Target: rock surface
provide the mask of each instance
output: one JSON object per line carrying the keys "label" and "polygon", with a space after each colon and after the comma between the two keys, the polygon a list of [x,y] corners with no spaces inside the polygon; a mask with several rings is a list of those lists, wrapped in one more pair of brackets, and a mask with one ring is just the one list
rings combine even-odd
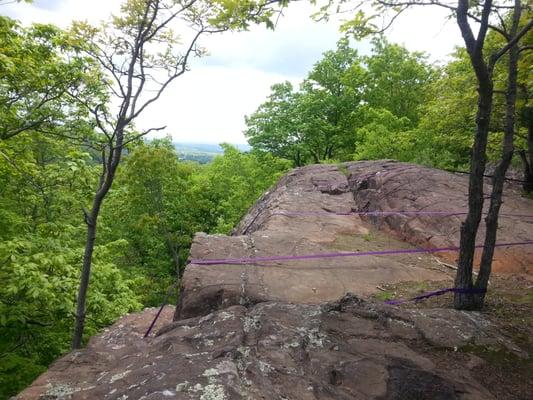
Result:
{"label": "rock surface", "polygon": [[[281,255],[296,255],[400,249],[457,246],[459,242],[459,228],[464,216],[404,215],[372,216],[342,215],[338,213],[382,211],[466,212],[467,177],[420,166],[390,161],[364,161],[344,164],[340,167],[329,165],[314,165],[294,170],[282,178],[276,186],[262,197],[243,219],[231,236],[196,234],[191,250],[192,263],[188,265],[183,276],[181,301],[177,308],[176,319],[206,314],[214,310],[236,304],[252,304],[269,300],[316,304],[337,299],[349,292],[366,295],[376,292],[376,286],[407,281],[450,280],[452,271],[443,269],[433,256],[425,254],[355,257],[267,262],[260,262],[249,265],[198,265],[193,260],[225,258],[239,259]],[[509,272],[529,275],[533,270],[533,246],[497,248],[493,268],[495,272]],[[500,218],[498,242],[517,242],[533,239],[533,218]],[[533,215],[533,201],[522,197],[512,190],[507,190],[501,213]],[[455,261],[457,252],[435,254],[447,261]],[[482,226],[478,242],[482,242],[484,231]]]}
{"label": "rock surface", "polygon": [[[349,185],[354,195],[357,211],[392,211],[401,209],[407,211],[467,211],[468,176],[449,173],[445,171],[391,161],[365,161],[347,164]],[[418,216],[408,217],[395,215],[383,218],[369,217],[370,222],[379,228],[391,232],[397,237],[414,245],[428,247],[459,246],[459,227],[466,216]],[[498,243],[527,241],[533,239],[533,200],[522,197],[519,186],[515,184],[505,186],[498,228]],[[496,249],[493,262],[493,272],[528,274],[533,274],[533,245],[520,247],[502,247]],[[485,232],[484,222],[482,222],[478,234],[477,243],[483,243]],[[457,253],[440,253],[439,256],[455,261]],[[490,179],[486,179],[485,195],[490,196]],[[485,210],[488,210],[490,199],[485,201]],[[477,261],[481,255],[481,251],[477,251]],[[505,214],[514,214],[518,216],[502,216]]]}
{"label": "rock surface", "polygon": [[[215,265],[188,264],[183,278],[180,303],[175,311],[168,307],[157,324],[158,335],[142,339],[157,309],[126,316],[99,336],[93,337],[85,350],[73,352],[57,361],[16,400],[102,399],[133,400],[175,399],[217,400],[250,399],[286,400],[345,399],[401,400],[408,399],[495,399],[479,372],[487,361],[460,349],[489,348],[523,360],[525,352],[483,314],[445,309],[401,308],[366,299],[380,284],[410,281],[444,281],[442,285],[452,285],[452,272],[429,254],[405,254],[397,256],[373,256]],[[191,250],[191,259],[250,258],[265,256],[316,254],[330,252],[383,250],[454,245],[458,240],[458,228],[462,217],[395,216],[379,217],[334,214],[356,211],[465,210],[467,178],[427,168],[388,161],[348,163],[342,166],[310,166],[292,171],[258,201],[230,236],[197,234]],[[529,278],[533,264],[532,247],[499,249],[496,254],[495,271],[520,273]],[[514,242],[533,238],[533,221],[523,218],[502,218],[498,241]],[[533,202],[508,189],[502,213],[533,214]],[[515,393],[531,393],[531,379],[518,378],[524,387],[506,398],[516,398]],[[439,254],[453,260],[456,254]]]}
{"label": "rock surface", "polygon": [[[93,339],[85,350],[72,353],[59,360],[28,389],[18,396],[18,400],[41,399],[189,399],[212,400],[235,399],[332,399],[374,399],[378,400],[407,399],[470,399],[489,400],[494,398],[482,384],[474,379],[467,368],[440,368],[424,348],[432,346],[453,351],[457,346],[472,345],[503,346],[514,352],[516,347],[480,314],[438,309],[432,310],[408,310],[365,301],[355,296],[348,295],[339,301],[322,305],[312,305],[266,302],[247,307],[236,305],[204,316],[173,322],[161,329],[157,337],[140,339],[155,309],[123,318],[106,333]],[[164,322],[170,322],[170,314],[166,313]]]}

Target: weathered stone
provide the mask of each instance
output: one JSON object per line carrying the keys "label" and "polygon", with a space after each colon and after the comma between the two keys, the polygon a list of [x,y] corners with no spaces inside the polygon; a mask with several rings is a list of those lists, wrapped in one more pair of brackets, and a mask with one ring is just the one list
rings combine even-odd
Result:
{"label": "weathered stone", "polygon": [[[94,338],[86,349],[68,355],[57,362],[29,388],[18,396],[17,400],[40,399],[199,399],[289,399],[294,400],[315,399],[493,399],[492,395],[471,376],[468,368],[447,370],[440,369],[422,349],[433,344],[449,348],[466,344],[463,339],[436,342],[425,326],[420,324],[421,310],[402,310],[349,295],[339,301],[322,306],[273,302],[266,302],[248,307],[234,306],[203,316],[171,323],[169,311],[162,322],[169,323],[156,337],[140,338],[156,309],[125,317],[103,334]],[[425,310],[435,319],[439,316],[469,334],[468,343],[474,345],[481,343],[501,346],[501,334],[479,315],[475,321],[463,318],[462,313],[451,310]],[[392,319],[402,321],[406,331],[399,335],[390,328]],[[480,323],[488,328],[481,333],[474,330]]]}
{"label": "weathered stone", "polygon": [[[443,309],[400,308],[363,299],[385,283],[438,280],[452,286],[452,273],[429,255],[411,255],[355,257],[218,265],[188,264],[183,277],[180,302],[176,310],[166,309],[157,325],[158,334],[143,340],[143,336],[157,310],[153,309],[124,317],[102,334],[92,338],[86,349],[63,356],[16,399],[21,400],[100,399],[140,400],[173,399],[220,400],[246,399],[297,400],[495,399],[478,373],[487,363],[476,356],[461,357],[461,348],[488,348],[524,357],[525,353],[482,314]],[[455,246],[462,217],[395,216],[362,218],[352,215],[335,215],[331,212],[413,210],[454,211],[465,210],[467,178],[417,166],[389,161],[346,163],[342,169],[329,165],[311,166],[291,171],[249,211],[231,236],[197,234],[191,250],[191,259],[236,258],[381,250],[419,246]],[[533,263],[532,246],[497,250],[494,270],[530,274]],[[500,222],[499,241],[519,241],[532,238],[532,220],[509,218]],[[533,202],[508,189],[502,211],[533,215]],[[523,394],[531,393],[531,380],[525,380]],[[452,260],[456,253],[443,255]]]}
{"label": "weathered stone", "polygon": [[[201,234],[195,236],[191,250],[191,259],[235,258],[244,259],[282,255],[282,256],[414,248],[412,246],[429,247],[457,246],[459,238],[459,228],[464,216],[395,215],[379,216],[335,215],[355,211],[466,211],[467,177],[421,166],[390,161],[363,161],[344,164],[342,168],[330,165],[314,165],[293,170],[259,200],[238,225],[231,237]],[[365,295],[375,293],[380,285],[405,281],[452,281],[452,271],[443,269],[431,254],[376,256],[262,262],[246,265],[200,265],[193,262],[186,267],[181,286],[181,301],[177,308],[176,319],[200,315],[234,304],[252,304],[269,300],[317,304],[337,299],[349,292]],[[533,246],[523,246],[518,248],[497,248],[493,270],[529,274],[533,265]],[[533,239],[533,219],[501,218],[498,242],[515,242]],[[533,214],[533,201],[522,198],[512,190],[507,190],[502,213]],[[456,252],[435,254],[453,262],[457,256]]]}
{"label": "weathered stone", "polygon": [[[420,166],[392,161],[364,161],[346,164],[349,185],[354,195],[355,211],[442,211],[446,212],[467,211],[468,176]],[[415,245],[430,247],[458,246],[460,225],[466,216],[407,216],[394,215],[385,217],[365,217],[366,220],[381,229],[389,231],[399,238]],[[506,185],[500,214],[519,214],[515,217],[499,217],[498,242],[519,242],[533,239],[533,218],[526,218],[519,216],[533,215],[533,201],[521,196],[520,188],[516,185]],[[518,248],[508,247],[497,248],[494,255],[493,268],[494,272],[533,273],[533,246],[523,246]],[[482,244],[485,234],[484,222],[481,223],[477,241]],[[452,262],[458,257],[456,252],[438,254]],[[486,179],[485,193],[490,195],[490,179]],[[486,199],[485,210],[487,210],[491,199]],[[475,256],[478,262],[481,254],[481,249]]]}

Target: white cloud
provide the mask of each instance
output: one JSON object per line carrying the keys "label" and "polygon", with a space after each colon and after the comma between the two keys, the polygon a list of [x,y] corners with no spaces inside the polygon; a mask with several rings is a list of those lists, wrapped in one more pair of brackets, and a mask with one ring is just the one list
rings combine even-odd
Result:
{"label": "white cloud", "polygon": [[154,103],[146,112],[138,123],[138,127],[142,129],[157,126],[167,126],[167,132],[171,134],[176,141],[191,142],[221,143],[225,141],[233,143],[245,143],[245,139],[242,133],[244,126],[244,115],[251,114],[270,92],[270,86],[275,83],[286,80],[287,76],[244,67],[205,66],[197,68],[187,73],[169,89],[158,103]]}
{"label": "white cloud", "polygon": [[116,0],[34,0],[33,4],[21,3],[11,4],[3,7],[2,11],[13,18],[17,19],[24,23],[28,24],[32,22],[49,23],[55,24],[61,27],[68,27],[73,20],[86,20],[92,23],[98,23],[102,20],[107,19],[110,14],[119,12],[121,2]]}
{"label": "white cloud", "polygon": [[450,12],[439,7],[419,7],[410,10],[398,18],[387,33],[388,38],[392,41],[402,44],[411,51],[422,51],[428,53],[434,61],[446,59],[449,54],[453,52],[455,46],[463,44],[456,22],[447,18]]}
{"label": "white cloud", "polygon": [[[176,140],[204,142],[243,142],[244,116],[253,112],[265,99],[272,84],[286,80],[299,83],[325,50],[333,49],[340,35],[338,31],[339,22],[315,23],[308,17],[312,9],[306,2],[292,4],[279,21],[275,33],[263,27],[253,27],[249,32],[227,33],[206,38],[203,42],[210,52],[210,56],[193,62],[192,70],[179,79],[140,119],[137,124],[144,128],[165,125]],[[387,35],[391,41],[401,43],[411,50],[430,52],[432,60],[442,59],[451,52],[456,44],[462,44],[455,22],[445,22],[445,12],[437,8],[427,7],[410,11],[398,19]],[[1,8],[7,14],[24,22],[51,22],[63,27],[68,26],[73,19],[85,19],[95,24],[107,18],[112,12],[118,12],[120,4],[119,0],[35,0],[33,5],[17,3]],[[369,49],[362,46],[361,50],[366,53]]]}
{"label": "white cloud", "polygon": [[206,42],[210,51],[211,56],[206,59],[207,65],[220,65],[241,67],[245,66],[286,75],[302,77],[319,58],[324,51],[332,49],[339,38],[338,22],[327,23],[315,23],[310,18],[313,8],[306,4],[293,4],[278,21],[275,31],[270,30],[263,26],[252,27],[250,31],[226,34],[214,36]]}

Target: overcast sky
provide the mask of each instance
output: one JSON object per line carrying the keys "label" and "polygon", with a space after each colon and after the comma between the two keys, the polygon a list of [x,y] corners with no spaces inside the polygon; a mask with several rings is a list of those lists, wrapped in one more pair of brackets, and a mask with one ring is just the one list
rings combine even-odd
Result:
{"label": "overcast sky", "polygon": [[[206,38],[202,43],[209,51],[210,55],[194,61],[191,69],[170,87],[161,99],[140,118],[137,125],[141,128],[167,125],[167,130],[163,134],[171,134],[175,141],[186,142],[217,143],[223,142],[244,143],[244,116],[253,112],[268,96],[272,84],[288,80],[297,86],[325,50],[333,49],[340,36],[338,32],[339,22],[317,23],[310,19],[311,8],[304,2],[292,4],[279,20],[275,32],[262,27],[254,27],[248,32],[226,33]],[[408,49],[427,52],[433,61],[442,60],[461,42],[459,32],[453,21],[446,22],[444,10],[432,8],[421,8],[399,17],[387,35],[389,40],[405,45]],[[120,5],[120,0],[34,0],[32,5],[18,3],[0,6],[0,12],[25,23],[38,22],[50,22],[66,28],[72,20],[87,20],[93,24],[105,19],[113,12],[117,13]],[[356,44],[361,52],[368,52],[368,45]]]}

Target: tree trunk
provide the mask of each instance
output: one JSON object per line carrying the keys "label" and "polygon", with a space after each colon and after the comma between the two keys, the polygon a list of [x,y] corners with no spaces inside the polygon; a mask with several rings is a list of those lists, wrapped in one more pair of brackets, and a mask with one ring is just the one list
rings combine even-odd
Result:
{"label": "tree trunk", "polygon": [[[461,228],[461,239],[458,270],[455,283],[459,291],[455,293],[454,306],[458,309],[482,309],[491,269],[497,234],[499,212],[501,205],[505,175],[513,156],[514,148],[515,110],[517,84],[517,73],[519,52],[518,41],[530,28],[530,24],[522,29],[520,35],[518,31],[521,12],[521,0],[514,0],[513,20],[506,44],[501,50],[491,56],[489,64],[485,63],[482,51],[493,1],[486,0],[483,6],[477,40],[475,39],[467,21],[469,2],[465,0],[460,0],[457,10],[457,18],[479,86],[477,122],[477,128],[471,163],[469,194],[468,198],[469,208],[467,217]],[[490,206],[485,220],[486,230],[479,274],[474,288],[472,284],[472,270],[474,257],[476,236],[483,209],[483,177],[486,161],[486,150],[492,106],[493,86],[492,74],[496,62],[505,52],[509,52],[508,77],[506,96],[506,109],[502,157],[493,176]]]}
{"label": "tree trunk", "polygon": [[524,178],[523,189],[528,193],[533,193],[533,110],[530,109],[526,111],[525,120],[527,124],[528,133],[527,136],[527,153],[523,150],[519,152],[520,157],[522,158],[524,171]]}
{"label": "tree trunk", "polygon": [[[472,289],[473,286],[472,277],[473,264],[475,252],[476,238],[483,211],[483,182],[486,163],[486,150],[492,106],[492,95],[493,90],[491,82],[486,82],[482,88],[480,84],[479,92],[476,135],[472,153],[470,170],[468,200],[468,213],[466,218],[461,227],[459,260],[457,273],[454,286],[458,289]],[[455,292],[454,307],[457,309],[475,309],[475,299],[473,293],[459,292]]]}
{"label": "tree trunk", "polygon": [[323,160],[327,160],[332,158],[332,155],[333,145],[327,145],[324,151]]}
{"label": "tree trunk", "polygon": [[455,309],[475,309],[475,300],[473,294],[467,291],[472,289],[473,285],[472,278],[472,271],[475,252],[476,238],[483,210],[483,181],[486,163],[486,153],[493,97],[493,86],[491,73],[485,62],[483,54],[483,46],[488,26],[488,19],[493,1],[487,0],[484,5],[478,35],[476,39],[468,22],[469,0],[459,0],[456,12],[457,23],[461,31],[471,63],[478,82],[478,107],[476,117],[476,132],[471,157],[468,196],[468,212],[465,220],[461,226],[460,241],[460,247],[457,274],[455,280],[455,288],[461,291],[455,292],[454,305]]}
{"label": "tree trunk", "polygon": [[[522,160],[524,173],[523,174],[523,181],[522,185],[523,189],[527,194],[533,192],[533,173],[531,161],[532,161],[530,157],[529,161],[525,151],[521,150],[518,154],[519,154]],[[528,139],[528,147],[533,144],[530,144]],[[529,138],[529,131],[528,136]]]}
{"label": "tree trunk", "polygon": [[89,284],[92,261],[92,258],[96,237],[97,220],[103,199],[103,197],[96,195],[93,202],[93,206],[90,214],[86,215],[87,231],[86,241],[80,283],[77,300],[77,307],[75,323],[75,328],[72,343],[72,349],[77,349],[81,348],[84,328],[85,316],[85,308],[87,292]]}
{"label": "tree trunk", "polygon": [[89,285],[92,262],[92,257],[96,240],[97,222],[101,206],[105,197],[109,191],[114,180],[115,174],[121,159],[124,135],[124,123],[117,123],[116,138],[115,145],[109,144],[110,149],[109,158],[103,157],[103,170],[100,178],[99,187],[95,195],[90,213],[85,215],[87,227],[87,239],[85,247],[80,283],[77,300],[77,304],[76,317],[72,345],[73,350],[81,348],[83,336],[85,318],[86,314],[86,298]]}
{"label": "tree trunk", "polygon": [[[484,304],[485,295],[490,275],[497,235],[498,221],[498,217],[502,201],[502,196],[506,173],[512,159],[514,151],[515,117],[515,110],[517,87],[517,73],[519,52],[517,46],[513,46],[509,51],[508,80],[506,94],[506,109],[504,135],[502,150],[502,157],[493,175],[491,199],[488,213],[485,219],[486,225],[486,230],[484,246],[481,260],[479,273],[475,285],[477,291],[474,295],[475,298],[474,305],[476,309],[481,309]],[[513,28],[514,34],[517,30],[520,17],[520,11],[515,11]]]}
{"label": "tree trunk", "polygon": [[[533,110],[530,109],[529,113],[530,113],[529,117],[527,121],[527,153],[529,157],[529,173],[531,177],[531,182],[533,187],[533,184]],[[533,188],[532,189],[531,191],[533,191]]]}
{"label": "tree trunk", "polygon": [[333,158],[333,146],[332,144],[329,148],[328,153],[328,158],[331,159]]}
{"label": "tree trunk", "polygon": [[296,163],[296,167],[301,167],[301,154],[299,148],[296,152],[295,163]]}

